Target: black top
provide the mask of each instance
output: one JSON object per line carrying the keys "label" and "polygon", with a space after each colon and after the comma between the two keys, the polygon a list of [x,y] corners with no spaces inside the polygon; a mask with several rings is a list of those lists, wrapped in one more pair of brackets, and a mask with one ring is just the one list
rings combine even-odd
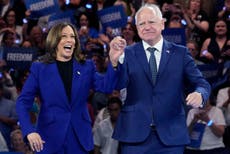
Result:
{"label": "black top", "polygon": [[73,60],[72,59],[66,62],[64,62],[56,60],[57,64],[57,65],[59,72],[60,75],[64,84],[65,89],[67,96],[70,102],[71,98],[71,95],[72,81],[73,64]]}

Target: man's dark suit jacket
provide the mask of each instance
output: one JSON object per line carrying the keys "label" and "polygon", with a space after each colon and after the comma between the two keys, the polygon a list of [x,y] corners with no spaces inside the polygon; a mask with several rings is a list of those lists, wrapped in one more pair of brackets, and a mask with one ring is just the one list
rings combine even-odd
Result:
{"label": "man's dark suit jacket", "polygon": [[153,85],[151,78],[151,74],[148,61],[143,47],[142,42],[140,42],[126,48],[125,53],[124,64],[119,64],[118,71],[120,74],[118,86],[118,89],[127,88],[127,97],[121,111],[114,130],[113,138],[123,142],[135,143],[144,141],[149,135],[151,130],[150,126],[153,120],[156,127],[156,130],[162,142],[167,145],[181,145],[188,144],[190,140],[189,139],[186,123],[186,114],[184,110],[184,105],[185,101],[184,94],[184,80],[188,81],[193,89],[193,91],[201,92],[204,102],[208,99],[210,91],[210,85],[203,77],[201,73],[196,66],[193,59],[190,55],[188,50],[184,47],[164,40],[159,69],[155,85]]}

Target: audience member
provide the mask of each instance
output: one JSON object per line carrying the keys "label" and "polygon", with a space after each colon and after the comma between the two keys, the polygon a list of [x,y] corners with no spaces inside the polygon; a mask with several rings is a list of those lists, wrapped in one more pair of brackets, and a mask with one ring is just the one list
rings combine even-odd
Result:
{"label": "audience member", "polygon": [[6,31],[3,35],[2,39],[1,44],[3,47],[18,47],[18,44],[16,43],[17,39],[16,34],[14,31]]}
{"label": "audience member", "polygon": [[85,12],[81,12],[83,13],[80,13],[77,19],[77,24],[79,37],[82,51],[85,52],[86,48],[86,46],[85,48],[87,42],[89,41],[93,43],[95,43],[95,46],[98,42],[98,30],[90,25],[90,21],[88,20],[90,20],[89,15]]}
{"label": "audience member", "polygon": [[214,36],[212,37],[207,38],[204,42],[201,49],[200,56],[204,62],[209,63],[222,63],[226,61],[226,60],[230,60],[230,40],[228,35],[227,34],[228,29],[225,21],[221,19],[220,19],[215,22],[214,31]]}
{"label": "audience member", "polygon": [[222,10],[219,11],[217,15],[217,17],[226,21],[228,29],[230,29],[230,0],[225,0],[224,2],[224,6],[223,6]]}
{"label": "audience member", "polygon": [[9,8],[11,9],[8,9],[3,17],[6,23],[6,25],[9,29],[10,28],[12,29],[10,30],[16,34],[16,39],[18,44],[22,44],[21,43],[23,40],[23,30],[21,25],[17,25],[16,22],[16,14],[14,9],[13,8]]}
{"label": "audience member", "polygon": [[135,25],[130,22],[128,22],[125,27],[122,28],[121,34],[123,35],[121,35],[126,41],[128,46],[129,45],[133,44],[135,43],[140,40],[140,39],[137,33],[137,29],[136,29]]}
{"label": "audience member", "polygon": [[13,129],[17,126],[17,117],[18,119],[15,109],[15,102],[12,101],[3,97],[3,85],[4,84],[0,83],[0,131],[5,139],[7,143],[8,148],[10,148],[10,134]]}
{"label": "audience member", "polygon": [[194,40],[191,40],[187,41],[186,45],[192,56],[194,60],[197,65],[200,65],[205,64],[203,62],[199,60],[199,54],[200,52],[197,44]]}
{"label": "audience member", "polygon": [[42,30],[40,26],[36,25],[32,27],[30,31],[28,36],[26,38],[28,39],[24,39],[30,41],[31,45],[32,45],[31,47],[38,49],[37,54],[39,56],[41,56],[45,54],[45,35]]}
{"label": "audience member", "polygon": [[20,129],[16,129],[12,131],[10,135],[11,145],[11,151],[14,152],[20,152],[24,154],[33,154],[33,153],[29,146],[24,142],[22,133]]}
{"label": "audience member", "polygon": [[0,133],[0,152],[8,152],[9,150],[7,146],[6,142],[1,132]]}
{"label": "audience member", "polygon": [[118,141],[113,139],[112,136],[114,128],[115,124],[116,126],[116,121],[118,117],[122,104],[121,100],[117,97],[110,97],[107,103],[107,109],[109,113],[109,116],[105,119],[101,121],[95,129],[94,134],[94,146],[95,144],[94,150],[94,154],[118,154]]}
{"label": "audience member", "polygon": [[203,108],[192,109],[188,112],[187,121],[187,125],[189,129],[190,135],[190,137],[192,141],[185,151],[185,154],[229,154],[229,152],[225,147],[225,146],[223,142],[223,136],[226,123],[225,122],[224,116],[222,112],[219,108],[215,106],[216,104],[216,99],[217,98],[212,95],[211,95],[205,107]]}
{"label": "audience member", "polygon": [[198,43],[199,49],[200,49],[203,42],[206,38],[208,34],[209,26],[209,19],[206,13],[202,9],[203,0],[189,0],[188,3],[188,8],[184,8],[183,11],[183,18],[185,19],[187,27],[186,28],[186,34],[187,40],[194,40]]}
{"label": "audience member", "polygon": [[226,122],[225,132],[223,138],[224,143],[226,147],[230,148],[230,88],[229,87],[219,90],[218,95],[216,96],[220,97],[220,94],[224,94],[222,93],[226,91],[226,97],[227,99],[222,103],[223,102],[219,102],[219,106],[222,110],[223,111]]}

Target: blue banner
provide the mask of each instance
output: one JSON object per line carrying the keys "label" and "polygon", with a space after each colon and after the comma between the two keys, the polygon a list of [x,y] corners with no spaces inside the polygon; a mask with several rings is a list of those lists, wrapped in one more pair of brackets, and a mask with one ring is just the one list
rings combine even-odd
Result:
{"label": "blue banner", "polygon": [[103,9],[99,11],[98,12],[98,16],[102,25],[104,30],[106,29],[106,27],[116,28],[120,28],[125,26],[127,22],[127,16],[122,5],[118,5],[120,6],[115,6]]}
{"label": "blue banner", "polygon": [[74,24],[76,23],[74,16],[74,10],[69,10],[67,11],[58,11],[58,12],[53,14],[49,17],[48,24],[48,28],[49,28],[58,23],[65,22],[71,23]]}
{"label": "blue banner", "polygon": [[207,124],[199,123],[195,123],[193,127],[192,132],[190,134],[190,139],[191,143],[190,143],[189,147],[198,148],[200,147],[202,140],[206,125]]}
{"label": "blue banner", "polygon": [[60,10],[60,7],[58,3],[58,0],[26,0],[25,3],[28,10],[31,10],[31,14],[30,17],[33,18],[40,18],[38,17],[49,15]]}
{"label": "blue banner", "polygon": [[183,28],[167,28],[163,30],[162,33],[162,34],[166,40],[179,44],[184,45],[186,45],[186,40],[185,29]]}
{"label": "blue banner", "polygon": [[32,62],[36,59],[37,55],[37,49],[35,48],[30,48],[16,47],[12,47],[10,48],[4,48],[3,51],[3,58],[6,62],[8,67],[9,66],[11,68],[24,70],[25,69],[29,69],[30,66]]}

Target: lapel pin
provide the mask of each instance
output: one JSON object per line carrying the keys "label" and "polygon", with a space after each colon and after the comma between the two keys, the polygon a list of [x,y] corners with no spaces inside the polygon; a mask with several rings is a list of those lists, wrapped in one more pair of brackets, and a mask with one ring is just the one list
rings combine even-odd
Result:
{"label": "lapel pin", "polygon": [[168,50],[165,51],[168,53],[170,53],[170,51]]}
{"label": "lapel pin", "polygon": [[77,73],[79,76],[81,74],[78,70]]}

